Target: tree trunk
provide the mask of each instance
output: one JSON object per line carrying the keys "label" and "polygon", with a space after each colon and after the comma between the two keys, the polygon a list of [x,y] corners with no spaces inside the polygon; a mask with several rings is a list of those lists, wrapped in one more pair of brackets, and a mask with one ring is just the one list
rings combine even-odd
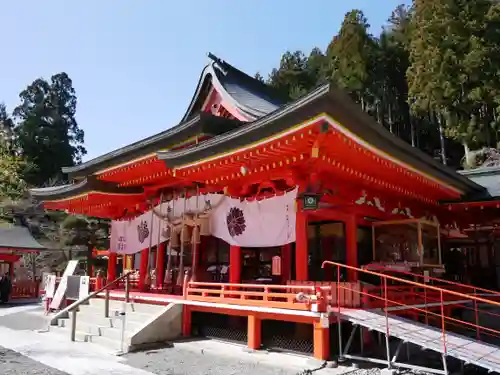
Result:
{"label": "tree trunk", "polygon": [[447,165],[447,161],[445,145],[444,128],[442,119],[440,114],[437,114],[436,117],[438,123],[438,127],[440,139],[440,146],[441,158],[443,165]]}
{"label": "tree trunk", "polygon": [[471,163],[471,156],[469,147],[466,141],[463,141],[462,143],[464,150],[465,164],[467,168],[469,168],[473,167]]}

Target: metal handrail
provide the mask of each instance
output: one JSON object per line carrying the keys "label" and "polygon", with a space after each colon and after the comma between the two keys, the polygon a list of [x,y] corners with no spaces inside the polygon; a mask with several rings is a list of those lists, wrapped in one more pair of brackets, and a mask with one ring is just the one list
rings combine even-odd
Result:
{"label": "metal handrail", "polygon": [[[459,326],[469,330],[476,329],[476,341],[481,342],[481,336],[486,335],[496,337],[500,337],[500,330],[480,325],[478,304],[474,304],[475,319],[475,323],[455,318],[445,313],[445,303],[444,294],[449,295],[476,302],[481,302],[488,305],[499,307],[500,302],[495,301],[482,298],[476,295],[472,295],[449,290],[439,287],[396,277],[382,273],[359,268],[331,261],[324,261],[322,264],[323,269],[326,265],[334,266],[339,276],[341,269],[348,269],[361,273],[370,274],[379,277],[383,282],[381,296],[368,293],[365,290],[357,291],[360,295],[367,296],[378,300],[384,303],[382,310],[385,316],[385,328],[387,359],[387,365],[390,368],[394,360],[390,358],[389,343],[388,337],[391,335],[389,318],[391,309],[395,307],[400,307],[413,312],[426,314],[426,324],[428,324],[428,319],[427,315],[432,318],[440,320],[440,325],[442,349],[443,371],[447,375],[447,369],[446,358],[448,354],[448,347],[447,326]],[[424,289],[424,297],[427,290],[440,293],[437,306],[441,311],[435,312],[430,310],[427,302],[422,305],[401,302],[389,297],[388,290],[387,280],[395,281],[407,286],[408,285],[418,287]],[[336,313],[339,319],[342,314],[340,302],[340,290],[351,290],[338,281],[337,286],[337,304]],[[339,342],[342,343],[342,335],[339,324]],[[339,356],[343,355],[341,345],[339,345]],[[479,354],[478,349],[467,349],[470,351]],[[348,358],[354,358],[353,355]]]}
{"label": "metal handrail", "polygon": [[48,330],[53,322],[60,318],[69,312],[73,313],[72,314],[71,341],[75,341],[76,329],[76,318],[77,308],[91,299],[104,291],[106,292],[105,297],[105,317],[109,317],[109,288],[117,283],[122,280],[125,280],[125,302],[128,303],[129,301],[129,279],[132,271],[126,273],[118,278],[110,282],[96,291],[91,293],[85,297],[73,303],[57,313],[50,319]]}
{"label": "metal handrail", "polygon": [[[500,296],[500,292],[472,285],[444,279],[430,276],[427,276],[397,269],[390,269],[385,272],[391,272],[418,278],[419,279],[427,279],[427,280],[439,282],[443,284],[451,285],[466,289],[474,289],[474,294],[478,294],[477,291],[483,292],[485,294],[496,296]],[[373,270],[380,271],[380,273],[384,273],[385,270],[381,267],[376,266],[374,267],[369,267]]]}

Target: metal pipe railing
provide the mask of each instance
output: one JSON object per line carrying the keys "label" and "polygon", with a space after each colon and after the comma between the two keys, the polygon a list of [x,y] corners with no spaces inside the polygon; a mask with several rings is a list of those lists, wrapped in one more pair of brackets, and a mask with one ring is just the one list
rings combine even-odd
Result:
{"label": "metal pipe railing", "polygon": [[[419,314],[425,314],[426,324],[430,319],[434,319],[432,325],[440,329],[442,346],[441,350],[444,369],[444,373],[447,373],[447,367],[446,358],[448,354],[448,334],[449,326],[460,327],[461,332],[462,330],[476,331],[476,341],[480,342],[481,334],[490,336],[496,338],[500,338],[500,330],[481,325],[479,321],[479,313],[484,314],[478,308],[478,302],[498,308],[500,307],[500,302],[483,298],[477,295],[477,293],[471,294],[462,293],[436,286],[413,281],[392,276],[384,273],[376,272],[330,261],[324,261],[322,267],[329,265],[334,266],[338,275],[342,269],[352,269],[364,273],[379,277],[382,282],[380,294],[370,294],[367,289],[357,292],[362,295],[382,301],[381,311],[383,311],[385,318],[386,349],[389,350],[389,343],[387,339],[391,334],[390,329],[390,321],[389,310],[395,307],[400,307],[418,317]],[[401,284],[401,286],[411,286],[424,291],[424,304],[413,304],[406,301],[397,300],[397,294],[389,295],[387,283],[388,280],[395,281]],[[474,302],[474,308],[472,309],[475,313],[475,323],[470,322],[452,317],[445,308],[446,300],[445,296],[461,297],[460,304],[453,303],[454,306],[460,305],[464,301]],[[432,311],[427,303],[428,295],[428,290],[438,294],[437,303],[438,311]],[[347,290],[346,285],[342,285],[338,282],[338,290],[337,294],[340,294],[340,289]],[[388,355],[386,362],[390,368],[392,362]],[[480,354],[477,349],[467,349],[470,351]],[[339,319],[341,313],[340,308],[338,308]],[[494,316],[500,316],[499,314],[490,314]]]}
{"label": "metal pipe railing", "polygon": [[109,288],[113,286],[122,280],[125,280],[125,302],[128,303],[130,299],[129,298],[129,280],[131,271],[108,283],[104,286],[97,290],[91,293],[87,296],[73,303],[57,313],[50,319],[48,330],[50,326],[60,318],[68,313],[71,313],[71,341],[75,341],[76,330],[76,326],[77,308],[102,292],[105,291],[105,317],[109,317]]}

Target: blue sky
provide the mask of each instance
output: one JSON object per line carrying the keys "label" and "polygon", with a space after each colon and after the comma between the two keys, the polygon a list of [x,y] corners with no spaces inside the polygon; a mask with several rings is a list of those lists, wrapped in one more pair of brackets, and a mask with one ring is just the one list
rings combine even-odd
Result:
{"label": "blue sky", "polygon": [[85,145],[88,151],[87,160],[169,128],[179,122],[194,92],[200,73],[207,61],[206,53],[211,52],[251,75],[258,71],[266,77],[272,68],[278,66],[281,54],[287,50],[302,50],[308,53],[315,46],[324,49],[338,29],[345,13],[354,8],[363,10],[371,25],[371,32],[377,34],[395,7],[405,0],[313,0],[301,2],[297,0],[181,0],[92,0],[80,1],[54,0],[38,1],[17,0],[1,2],[0,10],[0,28],[2,57],[0,67],[0,102],[5,102],[10,111],[18,102],[18,93],[36,78],[49,76],[65,70],[72,79],[78,96],[77,119],[81,128],[85,131]]}

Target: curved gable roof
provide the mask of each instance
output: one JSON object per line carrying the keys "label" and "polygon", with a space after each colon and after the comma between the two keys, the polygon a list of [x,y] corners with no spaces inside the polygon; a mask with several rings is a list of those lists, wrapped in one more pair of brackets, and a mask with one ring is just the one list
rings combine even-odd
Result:
{"label": "curved gable roof", "polygon": [[229,103],[240,112],[249,121],[255,120],[272,112],[284,104],[284,101],[279,99],[272,89],[262,82],[250,76],[224,61],[209,53],[209,57],[211,61],[202,71],[195,93],[185,114],[182,120],[183,122],[200,111],[212,85],[222,97],[224,101]]}
{"label": "curved gable roof", "polygon": [[321,113],[325,113],[341,123],[352,133],[361,139],[368,140],[372,145],[412,167],[438,179],[467,194],[476,194],[484,192],[484,187],[463,176],[451,169],[442,165],[426,154],[418,149],[413,147],[374,121],[372,117],[360,110],[358,106],[345,93],[327,84],[320,87],[291,103],[282,107],[260,119],[232,131],[222,134],[204,142],[181,150],[158,152],[158,158],[165,161],[168,168],[176,168],[185,164],[216,155],[224,151],[233,150],[263,139],[274,136],[296,124],[301,123]]}

